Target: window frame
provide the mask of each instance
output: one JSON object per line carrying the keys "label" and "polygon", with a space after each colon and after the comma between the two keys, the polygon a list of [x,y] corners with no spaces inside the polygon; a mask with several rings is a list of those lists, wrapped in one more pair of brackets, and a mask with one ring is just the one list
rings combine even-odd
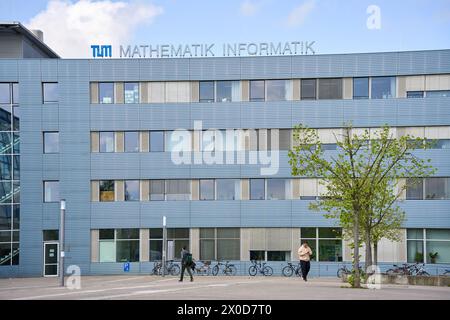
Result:
{"label": "window frame", "polygon": [[[61,198],[60,191],[59,180],[44,180],[43,183],[43,202],[46,203],[57,203],[59,202]],[[57,183],[58,193],[59,199],[51,200],[51,199],[47,201],[47,184],[49,183]]]}
{"label": "window frame", "polygon": [[[104,82],[97,82],[98,90],[98,104],[114,104],[116,103],[115,98],[115,82],[110,81],[106,81]],[[112,98],[111,102],[103,102],[103,100],[101,98],[101,88],[100,90],[101,84],[112,84]]]}
{"label": "window frame", "polygon": [[[46,154],[58,154],[59,152],[59,131],[44,131],[43,134],[43,153]],[[46,145],[47,147],[46,139],[46,135],[49,134],[57,134],[57,151],[53,152],[46,152]]]}
{"label": "window frame", "polygon": [[[59,103],[59,87],[58,82],[42,82],[42,103],[45,104],[54,104]],[[45,96],[46,91],[45,88],[47,84],[51,84],[56,85],[56,100],[46,100],[46,94]]]}

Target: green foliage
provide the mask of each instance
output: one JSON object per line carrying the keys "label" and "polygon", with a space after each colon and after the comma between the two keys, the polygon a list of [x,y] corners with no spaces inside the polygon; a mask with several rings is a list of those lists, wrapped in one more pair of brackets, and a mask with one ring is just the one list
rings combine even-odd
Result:
{"label": "green foliage", "polygon": [[435,253],[430,252],[429,254],[430,260],[431,258],[431,263],[436,263],[437,255],[438,257],[438,252],[433,252]]}
{"label": "green foliage", "polygon": [[[398,230],[401,226],[405,218],[404,211],[397,205],[406,188],[405,184],[397,183],[403,179],[414,177],[422,177],[432,175],[435,171],[430,164],[430,160],[424,160],[416,157],[411,150],[420,148],[426,149],[433,143],[426,140],[406,135],[398,138],[393,135],[389,127],[385,126],[378,130],[355,130],[349,125],[343,128],[340,134],[334,135],[339,152],[333,156],[325,156],[318,134],[317,130],[299,125],[294,128],[294,147],[288,152],[292,175],[305,177],[318,178],[325,191],[320,196],[318,200],[310,203],[309,208],[314,211],[323,212],[325,217],[336,219],[345,232],[346,237],[352,238],[353,243],[359,243],[354,248],[354,264],[359,264],[359,248],[362,242],[369,248],[383,238],[387,238],[396,241],[399,237]],[[358,287],[359,279],[356,273],[354,285]]]}
{"label": "green foliage", "polygon": [[423,258],[423,254],[419,252],[416,252],[414,260],[417,263],[423,263],[424,259]]}

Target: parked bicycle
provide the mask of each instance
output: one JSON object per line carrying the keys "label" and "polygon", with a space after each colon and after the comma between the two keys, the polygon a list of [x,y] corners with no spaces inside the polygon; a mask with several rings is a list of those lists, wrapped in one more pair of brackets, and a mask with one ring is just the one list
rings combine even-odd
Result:
{"label": "parked bicycle", "polygon": [[299,262],[298,265],[294,265],[293,263],[289,262],[288,261],[288,265],[283,268],[282,271],[283,276],[288,277],[290,277],[295,273],[296,276],[301,276],[301,266]]}
{"label": "parked bicycle", "polygon": [[229,261],[228,260],[225,264],[219,261],[218,260],[217,265],[214,266],[212,270],[212,274],[215,276],[217,276],[220,270],[222,270],[222,273],[226,275],[236,275],[237,271],[237,269],[234,265],[229,263]]}
{"label": "parked bicycle", "polygon": [[[343,265],[342,267],[337,270],[337,277],[341,279],[344,274],[348,275],[352,273],[352,269],[348,269],[346,265]],[[359,266],[358,266],[360,274],[363,274],[364,272],[364,270]]]}
{"label": "parked bicycle", "polygon": [[257,261],[254,260],[250,262],[253,264],[250,266],[248,271],[250,276],[256,276],[257,273],[260,273],[264,275],[265,276],[270,276],[273,274],[273,270],[270,266],[266,266],[266,264],[265,262]]}
{"label": "parked bicycle", "polygon": [[[197,261],[194,271],[197,275],[210,275],[211,273],[211,261]],[[201,263],[201,265],[198,264]]]}
{"label": "parked bicycle", "polygon": [[393,264],[394,268],[388,269],[385,274],[392,275],[404,275],[423,276],[427,276],[431,275],[425,270],[425,264],[415,263],[413,264],[403,263],[402,266],[397,265]]}
{"label": "parked bicycle", "polygon": [[450,275],[450,270],[449,269],[445,269],[445,270],[443,274],[444,275]]}
{"label": "parked bicycle", "polygon": [[[165,269],[165,274],[169,275],[173,275],[175,276],[180,274],[180,267],[172,260],[170,260],[166,262]],[[158,261],[154,263],[154,266],[151,273],[153,275],[161,275],[162,273],[162,261]]]}

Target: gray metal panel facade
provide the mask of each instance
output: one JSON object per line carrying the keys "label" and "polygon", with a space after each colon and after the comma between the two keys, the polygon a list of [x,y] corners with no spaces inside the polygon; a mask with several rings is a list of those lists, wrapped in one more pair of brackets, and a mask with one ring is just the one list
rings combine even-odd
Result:
{"label": "gray metal panel facade", "polygon": [[[276,201],[184,201],[90,203],[90,181],[97,179],[151,179],[227,177],[232,178],[258,177],[260,165],[174,166],[168,153],[102,154],[90,153],[90,131],[100,131],[193,129],[193,120],[202,120],[204,128],[289,128],[300,122],[313,127],[338,127],[349,120],[357,127],[371,127],[385,124],[400,126],[450,125],[450,98],[414,99],[258,102],[153,104],[127,105],[89,105],[89,82],[96,81],[233,80],[324,77],[388,76],[416,74],[450,73],[450,49],[440,51],[275,57],[170,59],[134,59],[72,60],[41,59],[25,60],[0,60],[0,81],[19,82],[21,117],[21,199],[20,266],[16,268],[0,268],[0,274],[42,275],[42,230],[57,228],[59,211],[57,203],[43,203],[43,180],[60,180],[60,195],[67,200],[66,242],[68,246],[68,263],[80,265],[84,274],[116,273],[121,271],[121,264],[90,264],[90,230],[102,228],[138,228],[161,227],[162,216],[167,215],[168,227],[310,227],[333,226],[334,222],[308,209],[308,201],[292,200]],[[406,227],[431,227],[450,228],[449,201],[408,201],[404,204],[407,214]],[[42,131],[60,131],[60,154],[43,154]],[[439,175],[450,176],[449,150],[426,151],[433,159]],[[59,102],[55,104],[42,104],[42,82],[59,82]],[[276,177],[291,177],[286,152],[281,152],[281,168]],[[149,270],[149,263],[132,264],[132,270]]]}

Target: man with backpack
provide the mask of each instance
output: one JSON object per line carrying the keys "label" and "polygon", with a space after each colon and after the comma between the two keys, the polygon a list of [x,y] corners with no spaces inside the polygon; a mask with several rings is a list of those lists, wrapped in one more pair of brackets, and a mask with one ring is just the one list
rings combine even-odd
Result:
{"label": "man with backpack", "polygon": [[183,246],[181,253],[182,260],[181,262],[182,266],[181,271],[181,276],[179,282],[182,282],[185,270],[189,273],[191,282],[193,281],[193,277],[191,269],[193,262],[192,258],[192,254],[186,249],[186,246]]}

